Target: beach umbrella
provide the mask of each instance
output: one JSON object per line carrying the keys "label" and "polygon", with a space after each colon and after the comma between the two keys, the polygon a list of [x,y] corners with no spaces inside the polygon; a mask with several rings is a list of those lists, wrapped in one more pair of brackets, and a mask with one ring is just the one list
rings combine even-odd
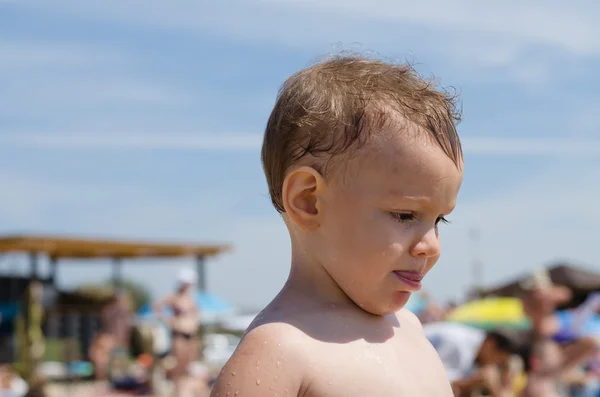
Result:
{"label": "beach umbrella", "polygon": [[471,301],[458,307],[448,314],[446,320],[456,322],[488,330],[500,328],[519,329],[528,329],[530,325],[529,321],[524,313],[522,304],[520,300],[516,298],[487,298],[479,300]]}
{"label": "beach umbrella", "polygon": [[[216,295],[205,292],[198,292],[195,296],[197,308],[200,312],[202,323],[212,323],[236,314],[237,308],[228,301]],[[139,319],[143,320],[153,318],[154,314],[150,305],[145,305],[137,313]],[[164,315],[172,315],[172,309],[164,309]]]}
{"label": "beach umbrella", "polygon": [[565,310],[556,312],[556,317],[559,323],[560,329],[555,338],[561,342],[573,340],[580,337],[584,337],[588,336],[593,337],[600,338],[600,315],[593,313],[586,316],[582,319],[578,320],[577,311],[573,310]]}
{"label": "beach umbrella", "polygon": [[203,323],[212,323],[236,314],[236,307],[228,301],[216,295],[205,292],[199,292],[196,296],[196,303],[201,313]]}

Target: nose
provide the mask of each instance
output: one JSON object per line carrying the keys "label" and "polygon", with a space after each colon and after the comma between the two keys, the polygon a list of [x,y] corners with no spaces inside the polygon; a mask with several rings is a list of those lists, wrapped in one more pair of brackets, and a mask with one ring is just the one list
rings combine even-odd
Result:
{"label": "nose", "polygon": [[416,243],[411,247],[410,252],[413,257],[429,258],[436,257],[440,256],[440,241],[438,233],[436,228],[434,227],[430,229],[416,241]]}

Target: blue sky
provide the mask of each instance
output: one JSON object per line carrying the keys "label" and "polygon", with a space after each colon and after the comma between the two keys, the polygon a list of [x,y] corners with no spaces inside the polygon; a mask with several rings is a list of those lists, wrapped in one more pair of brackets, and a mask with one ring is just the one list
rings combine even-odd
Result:
{"label": "blue sky", "polygon": [[[243,305],[264,305],[287,277],[289,249],[287,232],[269,202],[259,159],[261,134],[280,84],[287,76],[316,59],[343,48],[375,52],[386,58],[415,61],[421,73],[438,77],[442,85],[456,87],[462,94],[464,120],[460,126],[466,153],[466,175],[457,210],[442,231],[444,256],[426,281],[426,288],[440,298],[458,297],[469,284],[470,248],[467,231],[476,226],[482,233],[480,249],[487,284],[501,280],[556,259],[567,259],[588,267],[598,266],[596,226],[600,223],[600,144],[597,116],[600,105],[600,27],[593,16],[600,15],[600,4],[595,2],[509,1],[482,4],[476,0],[403,2],[387,0],[238,1],[58,0],[48,2],[0,0],[0,233],[39,232],[148,239],[233,243],[236,251],[209,262],[209,289]],[[186,262],[159,262],[147,267],[139,263],[126,267],[125,274],[148,284],[157,295],[165,294],[173,285],[173,270]],[[63,266],[59,281],[66,286],[110,276],[110,267],[100,262],[91,267]],[[19,267],[18,259],[0,261],[0,268]]]}

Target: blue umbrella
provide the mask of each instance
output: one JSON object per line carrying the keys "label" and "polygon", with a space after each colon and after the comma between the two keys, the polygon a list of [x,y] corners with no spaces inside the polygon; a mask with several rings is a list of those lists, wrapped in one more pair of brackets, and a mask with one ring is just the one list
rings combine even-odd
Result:
{"label": "blue umbrella", "polygon": [[580,325],[577,330],[573,329],[577,324],[574,324],[576,312],[569,310],[562,311],[559,311],[555,313],[560,325],[560,330],[555,337],[558,341],[566,341],[578,338],[578,337],[589,336],[600,338],[600,315],[593,313],[586,317]]}
{"label": "blue umbrella", "polygon": [[229,316],[235,313],[236,309],[231,303],[224,299],[212,294],[205,292],[199,292],[196,297],[196,303],[201,313],[203,322],[213,322],[220,318]]}
{"label": "blue umbrella", "polygon": [[151,317],[153,314],[153,309],[151,305],[147,304],[143,306],[138,310],[137,314],[140,318],[145,319]]}
{"label": "blue umbrella", "polygon": [[234,306],[229,302],[215,295],[204,292],[197,293],[197,300],[196,302],[200,310],[204,312],[229,312],[234,310]]}
{"label": "blue umbrella", "polygon": [[[205,292],[199,292],[196,296],[196,304],[201,314],[203,322],[213,322],[222,317],[226,317],[235,313],[236,311],[236,307],[226,300],[216,295]],[[147,319],[152,318],[153,314],[152,307],[149,305],[145,305],[136,313],[140,319]],[[172,310],[168,309],[164,312],[167,314],[172,314]]]}

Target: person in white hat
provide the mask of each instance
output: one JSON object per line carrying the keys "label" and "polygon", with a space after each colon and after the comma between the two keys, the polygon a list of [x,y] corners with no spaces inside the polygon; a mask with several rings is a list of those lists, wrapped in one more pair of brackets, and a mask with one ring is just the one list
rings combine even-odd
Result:
{"label": "person in white hat", "polygon": [[198,349],[197,336],[200,323],[200,313],[195,300],[193,289],[197,281],[197,274],[192,268],[182,268],[178,270],[177,279],[177,288],[175,293],[162,301],[155,305],[155,310],[160,312],[165,308],[171,309],[172,313],[170,320],[170,326],[172,334],[172,343],[171,354],[175,361],[174,367],[170,373],[171,377],[176,381],[187,375],[190,363],[196,358]]}

